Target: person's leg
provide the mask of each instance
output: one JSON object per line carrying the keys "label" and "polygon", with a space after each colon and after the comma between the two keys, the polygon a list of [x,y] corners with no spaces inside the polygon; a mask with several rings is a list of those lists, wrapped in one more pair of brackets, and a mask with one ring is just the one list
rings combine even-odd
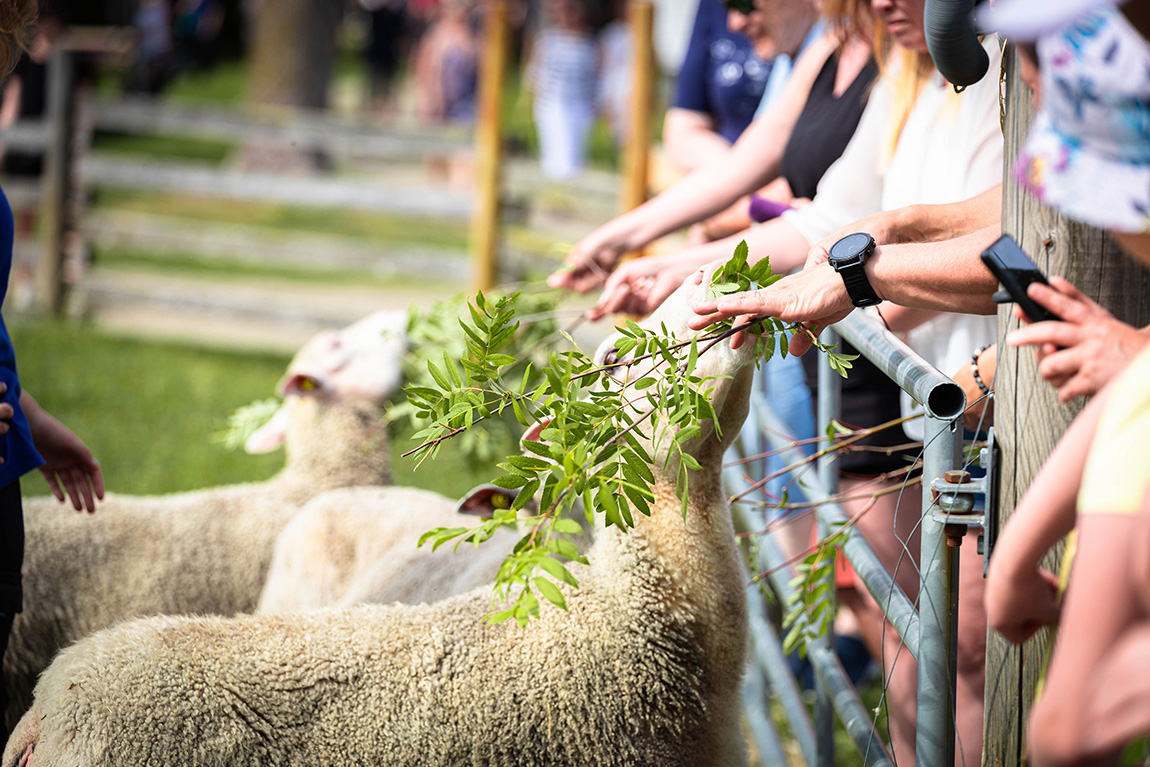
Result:
{"label": "person's leg", "polygon": [[1043,693],[1034,706],[1028,726],[1028,748],[1035,767],[1062,765],[1116,765],[1123,746],[1136,736],[1150,732],[1150,599],[1150,559],[1147,555],[1150,515],[1145,509],[1137,515],[1098,514],[1079,516],[1077,550],[1060,621],[1059,634]]}
{"label": "person's leg", "polygon": [[[765,393],[766,402],[786,427],[788,434],[799,441],[814,437],[816,429],[812,395],[800,357],[774,356],[763,365],[756,375],[758,384]],[[794,556],[809,546],[812,518],[808,513],[805,519],[796,519],[794,523],[786,525],[779,531],[787,556]],[[789,476],[782,476],[768,482],[766,489],[771,497],[781,498],[785,494],[790,502],[803,501],[805,497],[800,483],[792,482]],[[775,473],[785,467],[784,459],[777,455],[767,456],[765,464],[765,477]],[[807,444],[800,448],[805,456],[813,454],[815,446]],[[802,475],[802,482],[813,481],[813,471]],[[768,446],[764,438],[764,449]]]}
{"label": "person's leg", "polygon": [[24,531],[19,482],[15,481],[0,490],[0,743],[5,742],[9,733],[5,720],[8,698],[7,686],[3,671],[3,660],[15,614],[22,610],[22,569],[24,546]]}
{"label": "person's leg", "polygon": [[[857,517],[856,527],[908,597],[914,602],[918,593],[919,510],[921,506],[921,488],[917,485],[883,495],[872,495],[878,492],[901,486],[902,482],[884,483],[873,480],[844,479],[841,488],[844,495],[861,497],[841,503],[847,516]],[[885,683],[891,745],[900,767],[912,767],[914,763],[917,689],[917,664],[897,633],[886,620],[878,604],[860,582],[851,594],[843,592],[843,603],[855,612],[862,639],[874,658],[881,663]]]}

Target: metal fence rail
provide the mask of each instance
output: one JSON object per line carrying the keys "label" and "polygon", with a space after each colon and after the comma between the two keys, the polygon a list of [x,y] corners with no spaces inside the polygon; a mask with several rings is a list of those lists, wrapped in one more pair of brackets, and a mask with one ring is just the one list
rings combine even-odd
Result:
{"label": "metal fence rail", "polygon": [[[834,329],[924,407],[925,421],[919,608],[915,607],[859,533],[851,528],[841,550],[918,663],[919,690],[916,729],[916,763],[921,767],[951,767],[954,763],[954,713],[956,676],[958,569],[957,549],[945,545],[944,524],[932,517],[937,504],[931,490],[934,480],[961,466],[962,433],[957,425],[966,404],[962,389],[875,321],[856,311]],[[891,756],[878,737],[871,716],[835,655],[831,638],[826,636],[808,647],[808,657],[815,673],[817,697],[813,721],[782,652],[780,640],[767,616],[756,585],[749,589],[754,665],[776,695],[806,763],[812,767],[833,761],[833,741],[827,723],[832,708],[868,765],[891,765]],[[804,457],[780,420],[760,398],[754,397],[745,435],[752,439],[766,437],[772,449],[780,450],[785,465],[798,465]],[[837,477],[832,454],[820,464],[818,486],[805,485],[802,492],[817,506],[816,517],[820,535],[848,520],[838,503],[826,501],[837,492]],[[785,555],[769,533],[759,537],[756,566],[766,573],[771,587],[784,603],[791,594],[793,573]],[[825,364],[820,365],[819,396],[819,424],[838,416],[840,377]],[[748,708],[752,734],[764,754],[774,753],[778,736],[769,717],[759,721],[755,710],[766,710],[762,701],[752,701]],[[762,525],[738,502],[734,509],[737,526],[752,532]],[[729,491],[738,492],[744,482],[735,468],[728,468],[725,477]],[[834,342],[833,330],[829,330],[822,340]],[[743,453],[755,452],[744,443]]]}

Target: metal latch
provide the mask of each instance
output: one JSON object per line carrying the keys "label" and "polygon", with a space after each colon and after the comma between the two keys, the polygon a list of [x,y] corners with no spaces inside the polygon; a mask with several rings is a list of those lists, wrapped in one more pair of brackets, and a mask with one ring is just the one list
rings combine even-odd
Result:
{"label": "metal latch", "polygon": [[[932,513],[932,519],[943,524],[948,546],[959,547],[965,534],[972,527],[979,528],[978,549],[984,560],[984,578],[987,573],[992,550],[997,537],[998,522],[997,505],[997,447],[994,436],[994,428],[988,430],[987,445],[980,450],[980,465],[985,471],[985,476],[973,479],[968,472],[961,470],[948,471],[946,477],[934,478],[931,488],[938,510]],[[975,494],[985,497],[983,513],[974,512]]]}

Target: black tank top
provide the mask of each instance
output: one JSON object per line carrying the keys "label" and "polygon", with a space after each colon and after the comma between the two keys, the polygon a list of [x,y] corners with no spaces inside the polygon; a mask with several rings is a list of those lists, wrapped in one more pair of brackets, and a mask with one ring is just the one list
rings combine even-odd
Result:
{"label": "black tank top", "polygon": [[854,81],[841,96],[835,98],[834,89],[839,56],[833,52],[828,58],[813,84],[803,111],[798,118],[784,152],[781,169],[795,197],[813,199],[819,181],[825,172],[841,155],[856,129],[878,71],[876,60],[871,57]]}

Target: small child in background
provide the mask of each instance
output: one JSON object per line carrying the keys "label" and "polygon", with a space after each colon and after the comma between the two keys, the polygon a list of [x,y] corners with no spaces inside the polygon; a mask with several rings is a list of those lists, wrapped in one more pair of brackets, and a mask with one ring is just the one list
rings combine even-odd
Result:
{"label": "small child in background", "polygon": [[594,31],[594,10],[590,0],[550,0],[545,10],[544,27],[536,38],[528,70],[528,84],[534,96],[534,113],[544,174],[553,179],[571,178],[583,167],[588,136],[597,114],[597,89],[599,65],[599,51]]}

